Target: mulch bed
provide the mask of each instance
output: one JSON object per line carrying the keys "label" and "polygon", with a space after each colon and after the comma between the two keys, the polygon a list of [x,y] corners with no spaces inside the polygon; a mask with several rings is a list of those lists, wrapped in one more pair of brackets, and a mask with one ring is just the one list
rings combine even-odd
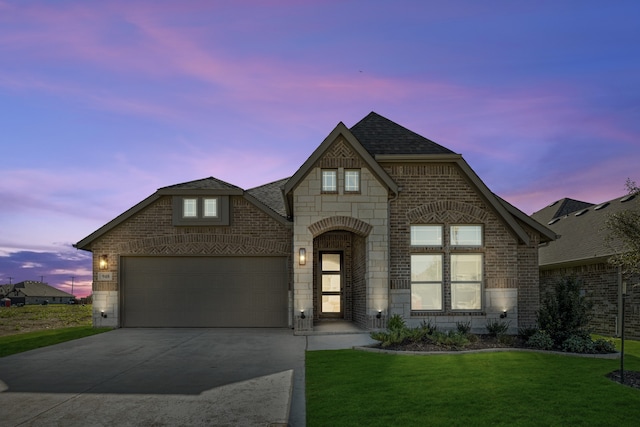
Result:
{"label": "mulch bed", "polygon": [[633,388],[640,389],[640,372],[636,371],[630,371],[624,370],[624,383],[621,382],[620,370],[616,370],[606,375],[609,379],[613,381]]}

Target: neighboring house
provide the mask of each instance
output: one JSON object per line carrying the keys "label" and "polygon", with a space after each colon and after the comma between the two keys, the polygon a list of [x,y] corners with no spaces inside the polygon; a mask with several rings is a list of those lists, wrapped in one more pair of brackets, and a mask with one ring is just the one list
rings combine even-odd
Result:
{"label": "neighboring house", "polygon": [[593,302],[593,316],[591,326],[596,333],[611,336],[619,336],[621,332],[622,317],[621,304],[623,283],[627,282],[628,296],[626,301],[625,332],[627,336],[640,338],[640,288],[631,288],[635,284],[640,283],[639,277],[624,278],[618,268],[608,263],[608,259],[620,248],[620,242],[607,243],[606,238],[608,233],[605,227],[605,221],[610,214],[624,210],[640,210],[640,196],[624,196],[597,205],[570,199],[562,199],[533,214],[532,217],[548,227],[558,235],[558,239],[541,246],[539,252],[541,295],[552,289],[554,284],[564,277],[572,277],[582,280],[586,297]]}
{"label": "neighboring house", "polygon": [[248,190],[211,178],[160,188],[156,192],[73,246],[94,253],[94,325],[129,327],[292,327],[298,332],[312,331],[317,322],[341,318],[367,329],[383,327],[388,316],[399,313],[411,326],[428,320],[444,328],[455,328],[457,322],[470,322],[475,331],[484,331],[487,320],[505,318],[514,332],[520,326],[533,324],[539,304],[538,245],[555,239],[554,233],[493,194],[459,155],[373,112],[349,129],[340,122],[292,177]]}
{"label": "neighboring house", "polygon": [[45,302],[53,304],[66,304],[75,299],[73,295],[50,286],[45,283],[36,281],[25,281],[14,284],[6,285],[0,285],[0,299],[9,298],[12,305],[23,304],[27,305],[32,304],[41,304]]}

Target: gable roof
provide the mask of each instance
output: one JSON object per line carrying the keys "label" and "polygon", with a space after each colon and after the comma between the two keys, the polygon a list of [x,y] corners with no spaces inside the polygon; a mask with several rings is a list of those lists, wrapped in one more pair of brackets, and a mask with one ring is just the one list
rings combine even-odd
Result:
{"label": "gable roof", "polygon": [[[291,192],[311,170],[315,164],[325,153],[337,138],[342,135],[349,144],[363,160],[370,170],[391,192],[398,193],[398,186],[375,160],[369,152],[365,149],[361,143],[342,122],[340,122],[305,162],[288,181],[284,188],[285,195],[289,195]],[[288,208],[290,208],[290,203],[288,203]]]}
{"label": "gable roof", "polygon": [[36,297],[65,297],[72,298],[73,295],[51,286],[45,283],[36,281],[24,281],[11,285],[2,285],[3,291],[2,289],[3,294],[8,296],[15,291],[19,292],[21,296]]}
{"label": "gable roof", "polygon": [[[618,248],[619,242],[612,242],[613,248],[606,244],[606,239],[608,232],[605,228],[605,222],[609,215],[628,209],[635,210],[640,210],[640,195],[630,198],[626,196],[617,198],[597,205],[589,204],[589,206],[554,217],[555,220],[546,226],[554,231],[560,238],[539,249],[539,263],[541,267],[566,264],[576,264],[593,261],[601,261],[613,255],[613,249]],[[533,214],[533,219],[546,221],[544,209]]]}
{"label": "gable roof", "polygon": [[383,154],[455,154],[454,152],[372,111],[350,129],[352,133],[369,153],[374,156]]}
{"label": "gable roof", "polygon": [[152,204],[163,196],[184,195],[233,195],[244,196],[253,204],[264,211],[275,219],[283,223],[287,223],[286,219],[280,214],[276,213],[277,206],[273,207],[266,204],[253,196],[246,197],[247,193],[241,188],[218,179],[211,177],[201,179],[160,188],[153,194],[118,216],[94,232],[77,243],[72,246],[78,249],[88,250],[89,245],[95,240],[136,214]]}

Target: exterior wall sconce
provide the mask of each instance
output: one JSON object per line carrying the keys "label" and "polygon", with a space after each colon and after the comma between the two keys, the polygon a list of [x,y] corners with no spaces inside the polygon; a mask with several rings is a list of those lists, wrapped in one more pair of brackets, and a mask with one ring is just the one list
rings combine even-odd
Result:
{"label": "exterior wall sconce", "polygon": [[103,318],[107,318],[107,315],[104,311],[103,309],[101,312],[101,317]]}
{"label": "exterior wall sconce", "polygon": [[106,255],[101,255],[99,259],[99,268],[100,270],[104,270],[108,269],[108,256]]}
{"label": "exterior wall sconce", "polygon": [[377,319],[381,319],[382,315],[382,310],[378,310],[376,317]]}
{"label": "exterior wall sconce", "polygon": [[504,319],[505,318],[507,317],[507,311],[506,308],[500,316],[500,318]]}
{"label": "exterior wall sconce", "polygon": [[305,265],[306,263],[306,249],[304,248],[300,248],[299,251],[299,265]]}
{"label": "exterior wall sconce", "polygon": [[304,309],[301,309],[300,312],[301,313],[300,316],[301,319],[305,319],[306,317],[304,311]]}

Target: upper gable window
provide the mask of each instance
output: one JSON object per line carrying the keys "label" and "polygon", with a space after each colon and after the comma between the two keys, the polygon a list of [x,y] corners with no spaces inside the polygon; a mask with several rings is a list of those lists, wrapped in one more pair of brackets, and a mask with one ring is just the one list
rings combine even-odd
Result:
{"label": "upper gable window", "polygon": [[322,192],[337,192],[337,170],[332,170],[326,169],[322,171]]}
{"label": "upper gable window", "polygon": [[195,198],[187,198],[183,199],[183,208],[182,217],[185,218],[197,218],[197,199]]}
{"label": "upper gable window", "polygon": [[216,198],[204,198],[203,201],[203,206],[204,210],[203,215],[206,218],[214,218],[218,217],[218,199]]}
{"label": "upper gable window", "polygon": [[345,192],[360,192],[360,170],[345,170]]}
{"label": "upper gable window", "polygon": [[412,225],[410,230],[411,246],[442,246],[443,227],[440,225]]}
{"label": "upper gable window", "polygon": [[218,195],[214,196],[208,195],[201,195],[177,196],[173,196],[173,209],[172,222],[174,226],[224,226],[230,224],[230,209],[229,196],[225,195]]}
{"label": "upper gable window", "polygon": [[452,225],[450,229],[450,240],[452,246],[483,246],[482,231],[482,225]]}

